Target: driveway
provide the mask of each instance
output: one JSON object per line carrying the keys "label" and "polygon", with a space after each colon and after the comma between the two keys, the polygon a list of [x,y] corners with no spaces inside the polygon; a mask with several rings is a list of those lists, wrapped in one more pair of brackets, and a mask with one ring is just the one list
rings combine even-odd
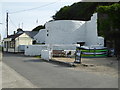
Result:
{"label": "driveway", "polygon": [[17,54],[5,53],[3,57],[3,62],[12,68],[18,73],[28,80],[33,84],[38,87],[43,88],[118,88],[118,78],[114,77],[107,76],[97,75],[93,73],[83,71],[79,71],[72,69],[71,68],[73,67],[68,67],[54,63],[43,61],[45,60],[40,60],[39,58],[31,57],[27,57],[21,54]]}

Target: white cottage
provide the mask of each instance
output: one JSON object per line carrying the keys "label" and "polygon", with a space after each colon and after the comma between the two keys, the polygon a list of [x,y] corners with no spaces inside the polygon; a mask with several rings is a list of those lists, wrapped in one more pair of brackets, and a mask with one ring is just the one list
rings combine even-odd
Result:
{"label": "white cottage", "polygon": [[4,51],[9,52],[23,52],[24,50],[25,45],[32,45],[33,43],[33,37],[39,32],[33,31],[19,31],[19,32],[12,34],[14,35],[9,35],[8,37],[3,39],[4,44],[3,42],[4,46]]}

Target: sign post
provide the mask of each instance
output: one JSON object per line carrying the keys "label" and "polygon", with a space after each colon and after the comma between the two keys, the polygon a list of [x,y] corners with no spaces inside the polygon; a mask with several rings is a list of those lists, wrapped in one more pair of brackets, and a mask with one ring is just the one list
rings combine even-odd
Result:
{"label": "sign post", "polygon": [[81,53],[82,53],[80,49],[80,47],[78,47],[76,48],[75,59],[74,63],[82,64],[81,63]]}
{"label": "sign post", "polygon": [[75,59],[74,63],[82,64],[81,63],[81,56],[82,52],[81,49],[82,51],[81,46],[82,46],[86,43],[82,41],[81,42],[77,42],[78,45],[79,43],[79,47],[76,47]]}

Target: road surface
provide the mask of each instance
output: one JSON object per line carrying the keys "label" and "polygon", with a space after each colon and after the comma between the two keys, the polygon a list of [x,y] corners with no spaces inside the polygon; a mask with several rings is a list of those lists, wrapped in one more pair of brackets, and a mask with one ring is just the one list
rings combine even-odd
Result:
{"label": "road surface", "polygon": [[76,71],[72,69],[69,69],[73,67],[68,67],[54,63],[47,62],[34,57],[27,57],[23,55],[17,54],[11,54],[5,53],[3,56],[3,62],[12,68],[18,73],[28,80],[37,87],[44,88],[118,88],[118,78],[106,76],[98,75],[93,74],[93,73],[81,71]]}

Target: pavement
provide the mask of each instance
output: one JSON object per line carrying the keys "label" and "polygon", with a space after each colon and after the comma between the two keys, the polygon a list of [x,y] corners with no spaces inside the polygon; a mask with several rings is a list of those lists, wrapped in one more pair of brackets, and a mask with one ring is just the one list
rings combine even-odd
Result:
{"label": "pavement", "polygon": [[36,88],[36,86],[34,85],[28,80],[22,76],[14,70],[5,64],[3,62],[2,67],[2,88]]}
{"label": "pavement", "polygon": [[81,64],[78,64],[74,63],[75,59],[74,58],[62,57],[53,57],[52,61],[55,62],[63,63],[67,65],[68,66],[73,66],[75,67],[71,69],[78,70],[87,72],[91,72],[97,74],[106,75],[116,77],[118,77],[118,60],[114,57],[110,57],[96,58],[81,58]]}
{"label": "pavement", "polygon": [[[28,80],[22,76],[13,69],[11,68],[7,65],[1,61],[0,62],[0,82],[1,80],[0,85],[0,89],[5,88],[36,88],[36,86],[34,85]],[[2,53],[0,53],[1,57],[0,59],[2,59]]]}
{"label": "pavement", "polygon": [[6,53],[3,58],[3,62],[8,65],[18,73],[26,79],[37,87],[42,88],[118,88],[118,79],[117,77],[105,76],[101,75],[97,75],[93,73],[82,71],[80,71],[72,70],[71,67],[69,67],[63,66],[57,63],[49,62],[42,60],[38,58],[32,57],[27,57],[23,55],[17,54],[10,54]]}

